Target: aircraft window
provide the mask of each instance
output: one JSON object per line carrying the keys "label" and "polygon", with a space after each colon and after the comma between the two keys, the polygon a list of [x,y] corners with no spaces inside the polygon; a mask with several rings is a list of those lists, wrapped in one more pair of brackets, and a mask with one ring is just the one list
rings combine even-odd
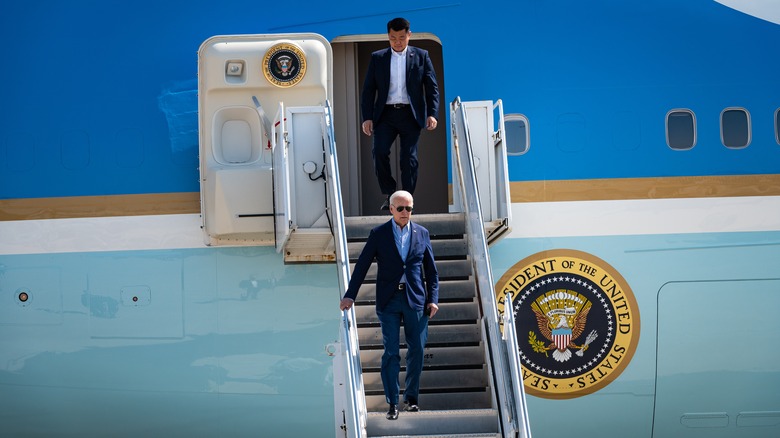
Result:
{"label": "aircraft window", "polygon": [[694,147],[696,143],[696,125],[695,116],[692,111],[685,109],[670,110],[666,117],[666,138],[668,146],[674,150],[688,150]]}
{"label": "aircraft window", "polygon": [[775,113],[775,133],[776,141],[779,145],[780,143],[780,107]]}
{"label": "aircraft window", "polygon": [[749,113],[743,108],[725,108],[721,114],[721,140],[725,147],[736,149],[747,147],[751,141],[751,125]]}
{"label": "aircraft window", "polygon": [[528,119],[524,115],[518,114],[507,114],[504,118],[505,135],[507,151],[507,155],[521,155],[527,152],[530,147],[530,131]]}

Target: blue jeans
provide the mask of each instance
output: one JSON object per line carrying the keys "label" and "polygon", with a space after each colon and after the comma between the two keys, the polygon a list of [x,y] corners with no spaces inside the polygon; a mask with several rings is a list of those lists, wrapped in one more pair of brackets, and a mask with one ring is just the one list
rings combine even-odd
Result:
{"label": "blue jeans", "polygon": [[422,371],[425,345],[427,340],[428,319],[423,310],[414,310],[409,306],[405,291],[401,291],[393,296],[384,309],[377,309],[377,315],[380,321],[383,339],[384,351],[381,364],[381,375],[387,403],[397,405],[399,400],[400,344],[400,327],[403,320],[407,349],[404,400],[416,404],[419,396],[420,376]]}

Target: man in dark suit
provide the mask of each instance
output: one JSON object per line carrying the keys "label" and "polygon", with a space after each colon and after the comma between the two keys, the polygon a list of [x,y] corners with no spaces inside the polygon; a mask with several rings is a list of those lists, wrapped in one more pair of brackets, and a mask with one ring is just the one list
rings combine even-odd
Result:
{"label": "man in dark suit", "polygon": [[355,266],[346,292],[340,303],[341,310],[351,308],[373,260],[377,260],[376,299],[376,311],[380,321],[384,348],[381,364],[381,374],[386,400],[389,405],[387,419],[395,420],[398,416],[400,357],[400,327],[403,322],[407,348],[406,364],[407,368],[404,396],[407,411],[414,412],[418,411],[419,382],[423,364],[424,349],[427,340],[428,320],[438,312],[438,276],[428,230],[422,226],[410,221],[413,207],[413,196],[405,191],[396,191],[390,198],[391,220],[372,229]]}
{"label": "man in dark suit", "polygon": [[362,130],[368,136],[374,135],[372,151],[375,171],[382,192],[386,198],[380,208],[386,211],[389,207],[389,197],[396,189],[396,181],[392,176],[389,158],[391,144],[400,136],[400,161],[402,189],[413,194],[416,186],[418,171],[417,146],[422,128],[432,130],[436,128],[439,105],[439,90],[432,62],[427,51],[408,45],[411,34],[409,22],[403,18],[395,18],[386,24],[391,47],[372,53],[361,96]]}

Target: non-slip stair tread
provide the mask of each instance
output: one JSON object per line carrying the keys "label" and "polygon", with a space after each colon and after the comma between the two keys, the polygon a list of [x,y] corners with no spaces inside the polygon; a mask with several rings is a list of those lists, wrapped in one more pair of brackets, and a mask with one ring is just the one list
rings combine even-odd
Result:
{"label": "non-slip stair tread", "polygon": [[403,435],[369,435],[368,438],[408,438],[412,437],[421,438],[486,438],[499,437],[502,435],[495,433],[459,433],[457,434],[449,434],[441,435],[443,434],[429,435],[411,435],[407,434]]}
{"label": "non-slip stair tread", "polygon": [[[465,391],[459,392],[454,390],[445,392],[427,393],[421,392],[419,396],[419,402],[421,409],[425,411],[430,410],[471,409],[487,409],[492,407],[492,394],[486,387],[479,390]],[[366,404],[368,411],[386,412],[387,408],[386,400],[383,394],[379,393],[375,394],[366,394]]]}
{"label": "non-slip stair tread", "polygon": [[[411,413],[404,412],[404,415],[415,415],[425,417],[438,416],[451,417],[455,416],[462,417],[489,416],[498,414],[495,409],[444,409],[442,410],[422,410],[417,412]],[[377,416],[383,416],[385,412],[369,412],[368,417]]]}
{"label": "non-slip stair tread", "polygon": [[[484,366],[484,348],[482,344],[468,346],[454,346],[426,347],[424,355],[424,370],[434,367],[439,368],[450,366],[464,368],[469,367]],[[374,369],[379,369],[381,365],[382,349],[368,349],[360,351],[361,365],[364,372]],[[406,357],[406,349],[401,349],[401,361],[402,369],[405,365]]]}
{"label": "non-slip stair tread", "polygon": [[[427,228],[433,240],[438,236],[451,236],[462,235],[466,233],[465,226],[465,217],[464,213],[444,213],[440,214],[414,214],[411,220]],[[345,217],[345,222],[347,239],[351,241],[357,239],[365,239],[368,235],[371,229],[390,220],[392,215],[388,214],[383,216],[367,216]]]}
{"label": "non-slip stair tread", "polygon": [[[448,280],[444,279],[439,281],[439,302],[448,302],[465,301],[475,299],[477,295],[475,283],[473,279],[464,279]],[[355,304],[356,306],[365,305],[375,306],[376,294],[376,283],[364,282],[359,290]]]}
{"label": "non-slip stair tread", "polygon": [[[420,380],[420,390],[421,394],[432,393],[439,393],[455,391],[464,391],[468,389],[474,391],[478,391],[489,386],[487,371],[480,369],[430,370],[424,370]],[[381,392],[383,387],[380,372],[366,372],[364,369],[363,374],[364,387],[367,393],[371,391],[377,391]],[[400,388],[404,390],[405,386],[406,371],[401,371],[399,375]]]}
{"label": "non-slip stair tread", "polygon": [[389,422],[385,417],[385,412],[372,412],[368,414],[366,428],[368,436],[417,436],[421,437],[440,436],[493,436],[499,432],[500,428],[498,421],[498,411],[494,409],[453,409],[449,410],[424,410],[417,412],[407,412],[401,411],[397,420]]}
{"label": "non-slip stair tread", "polygon": [[[459,303],[439,303],[439,310],[435,316],[431,319],[431,323],[435,320],[439,324],[443,321],[476,321],[479,317],[479,310],[473,302],[461,302]],[[368,323],[379,323],[379,319],[373,306],[355,306],[355,310],[359,325],[364,325]]]}
{"label": "non-slip stair tread", "polygon": [[[457,260],[436,260],[436,266],[440,281],[443,281],[449,279],[467,279],[472,276],[473,270],[471,260],[455,259]],[[375,282],[377,277],[377,266],[374,262],[368,270],[364,281]],[[355,263],[350,263],[350,272],[354,272]]]}
{"label": "non-slip stair tread", "polygon": [[[467,241],[462,237],[460,238],[432,239],[431,244],[435,259],[460,258],[465,258],[468,252]],[[356,241],[348,243],[349,260],[355,262],[365,246],[365,241]]]}
{"label": "non-slip stair tread", "polygon": [[436,435],[369,435],[368,438],[407,438],[411,437],[424,438],[483,438],[500,437],[501,435],[494,433],[460,433],[458,434]]}
{"label": "non-slip stair tread", "polygon": [[[427,346],[442,345],[476,345],[480,343],[482,339],[481,332],[481,326],[475,322],[470,324],[434,325],[429,325],[428,341]],[[358,327],[359,344],[361,349],[366,348],[382,347],[382,339],[381,328],[377,326],[373,327]],[[403,330],[400,331],[401,343],[405,345],[405,335]]]}

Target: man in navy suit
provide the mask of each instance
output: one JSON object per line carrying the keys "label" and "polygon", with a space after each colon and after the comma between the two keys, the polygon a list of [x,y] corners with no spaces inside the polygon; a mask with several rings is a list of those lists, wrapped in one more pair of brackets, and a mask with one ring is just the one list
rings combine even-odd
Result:
{"label": "man in navy suit", "polygon": [[368,136],[374,135],[372,151],[375,171],[382,192],[386,198],[380,208],[386,211],[389,207],[389,197],[396,189],[396,181],[392,176],[389,156],[392,143],[400,136],[400,161],[402,189],[413,194],[415,190],[418,172],[417,146],[422,128],[432,130],[436,128],[439,105],[439,91],[432,62],[427,51],[408,45],[411,34],[409,21],[403,18],[395,18],[386,24],[391,47],[372,53],[361,96],[362,130]]}
{"label": "man in navy suit", "polygon": [[438,276],[428,230],[422,226],[410,221],[413,207],[413,198],[411,194],[402,190],[390,195],[391,220],[372,229],[355,266],[346,292],[340,303],[341,310],[351,308],[368,271],[375,259],[377,263],[376,294],[376,310],[381,326],[384,349],[381,364],[381,374],[386,400],[390,407],[387,414],[388,419],[395,420],[398,416],[400,357],[400,326],[403,321],[407,350],[406,364],[407,368],[404,396],[407,411],[414,412],[418,411],[419,384],[428,329],[428,319],[434,317],[438,310]]}

